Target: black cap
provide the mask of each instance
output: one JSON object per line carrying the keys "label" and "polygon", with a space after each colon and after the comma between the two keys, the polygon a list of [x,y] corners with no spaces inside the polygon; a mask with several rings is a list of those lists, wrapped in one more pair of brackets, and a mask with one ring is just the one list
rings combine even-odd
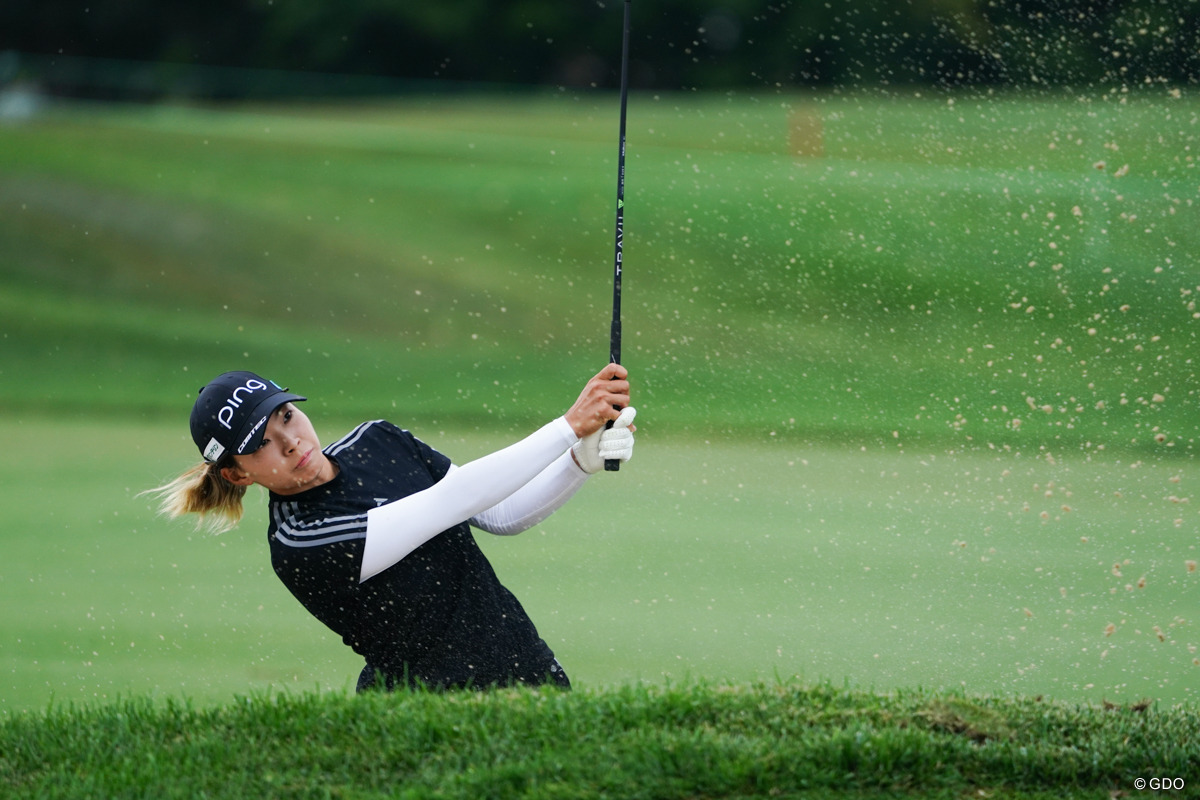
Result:
{"label": "black cap", "polygon": [[253,452],[261,446],[267,421],[273,411],[286,402],[307,400],[302,396],[290,393],[273,382],[252,372],[236,371],[224,373],[202,388],[192,410],[190,423],[193,440],[207,462],[217,462],[227,451],[237,455]]}

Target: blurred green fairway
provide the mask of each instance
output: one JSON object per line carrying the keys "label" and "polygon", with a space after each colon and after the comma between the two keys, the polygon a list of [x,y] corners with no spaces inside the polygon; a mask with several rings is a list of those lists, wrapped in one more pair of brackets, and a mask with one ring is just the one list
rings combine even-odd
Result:
{"label": "blurred green fairway", "polygon": [[[576,681],[592,685],[691,676],[733,680],[796,674],[878,688],[918,685],[1081,699],[1192,700],[1199,689],[1195,504],[1197,267],[1196,166],[1200,105],[1194,97],[1152,93],[1081,97],[634,96],[630,104],[624,356],[638,383],[639,452],[621,474],[600,476],[559,516],[521,538],[483,543]],[[155,519],[140,491],[177,474],[195,459],[184,421],[196,389],[219,370],[254,368],[302,392],[326,442],[360,419],[387,416],[463,462],[561,412],[607,356],[615,176],[614,97],[559,95],[424,97],[384,104],[269,107],[57,106],[24,123],[0,124],[0,432],[12,453],[0,477],[0,507],[8,521],[0,577],[0,710],[135,694],[184,695],[208,702],[267,685],[347,689],[356,661],[282,590],[268,567],[260,508],[237,532],[215,539]]]}
{"label": "blurred green fairway", "polygon": [[[1187,497],[1200,480],[1196,466],[1070,456],[1062,460],[982,453],[884,452],[768,441],[667,441],[648,430],[633,461],[619,474],[598,476],[555,518],[516,539],[479,535],[500,576],[521,599],[577,684],[592,686],[689,678],[740,681],[798,676],[881,690],[916,686],[1089,701],[1196,700],[1198,580],[1187,565],[1198,558],[1193,512],[1171,497]],[[0,493],[8,525],[0,584],[3,599],[0,707],[5,711],[134,695],[185,696],[207,704],[268,687],[349,690],[361,664],[288,595],[270,571],[261,502],[237,531],[216,538],[155,519],[140,488],[175,471],[186,434],[163,424],[29,421],[0,423],[0,435],[25,456],[4,463]],[[493,436],[434,430],[425,438],[457,458],[471,458],[507,441]]]}

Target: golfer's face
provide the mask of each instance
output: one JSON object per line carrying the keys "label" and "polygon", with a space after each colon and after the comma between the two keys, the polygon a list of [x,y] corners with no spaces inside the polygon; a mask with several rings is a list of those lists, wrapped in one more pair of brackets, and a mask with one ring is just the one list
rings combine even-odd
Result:
{"label": "golfer's face", "polygon": [[279,407],[269,418],[261,448],[252,453],[236,457],[237,467],[253,481],[280,495],[291,495],[324,483],[333,477],[331,463],[321,450],[320,442],[308,417],[290,402]]}

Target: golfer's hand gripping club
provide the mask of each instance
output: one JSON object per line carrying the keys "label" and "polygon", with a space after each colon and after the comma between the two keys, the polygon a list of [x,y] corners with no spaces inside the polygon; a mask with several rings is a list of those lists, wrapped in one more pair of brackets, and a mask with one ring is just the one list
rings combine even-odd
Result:
{"label": "golfer's hand gripping club", "polygon": [[593,474],[606,468],[607,462],[627,462],[632,458],[634,443],[634,435],[631,426],[636,416],[636,410],[632,407],[626,407],[621,412],[617,419],[611,423],[611,427],[605,427],[583,438],[573,446],[575,460],[586,473]]}

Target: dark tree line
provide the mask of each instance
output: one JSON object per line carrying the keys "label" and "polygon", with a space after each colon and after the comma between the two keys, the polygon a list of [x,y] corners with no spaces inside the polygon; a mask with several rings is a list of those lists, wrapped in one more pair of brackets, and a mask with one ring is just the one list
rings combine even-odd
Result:
{"label": "dark tree line", "polygon": [[[633,0],[633,85],[642,88],[674,89],[791,86],[907,85],[1091,85],[1186,84],[1200,80],[1200,3],[1154,0]],[[412,80],[436,79],[581,86],[614,84],[619,54],[622,0],[435,0],[173,0],[10,0],[0,4],[0,49],[26,54],[348,74]]]}

